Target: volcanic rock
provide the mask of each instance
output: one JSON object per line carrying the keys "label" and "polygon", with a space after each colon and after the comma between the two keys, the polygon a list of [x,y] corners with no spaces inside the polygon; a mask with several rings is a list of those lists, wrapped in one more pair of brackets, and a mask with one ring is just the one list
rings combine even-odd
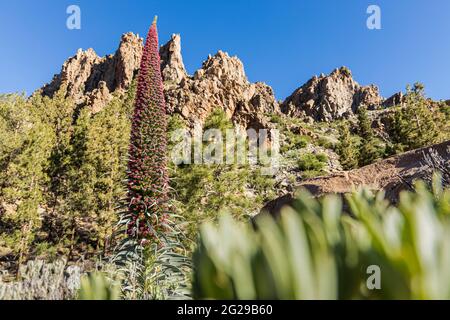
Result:
{"label": "volcanic rock", "polygon": [[142,38],[131,33],[123,34],[118,50],[115,55],[109,55],[105,57],[99,57],[92,48],[85,51],[79,49],[76,55],[68,59],[63,65],[60,74],[54,76],[53,80],[42,88],[43,95],[52,97],[63,85],[67,86],[67,97],[71,97],[79,105],[86,105],[95,112],[99,111],[108,103],[112,96],[111,93],[118,91],[124,92],[130,85],[134,77],[139,66],[142,53]]}
{"label": "volcanic rock", "polygon": [[383,101],[376,86],[360,86],[352,77],[350,70],[344,67],[335,70],[329,75],[313,76],[306,84],[294,91],[294,93],[285,100],[281,106],[282,112],[291,116],[300,117],[311,117],[317,121],[325,121],[327,122],[346,117],[354,113],[360,106],[364,106],[370,109],[376,109]]}
{"label": "volcanic rock", "polygon": [[[217,108],[224,110],[227,115],[235,124],[245,128],[270,128],[267,115],[271,113],[278,113],[279,109],[272,88],[263,83],[250,83],[246,76],[242,62],[236,57],[230,57],[227,53],[220,51],[214,56],[208,56],[201,69],[197,70],[193,76],[189,76],[186,71],[181,53],[181,39],[179,35],[172,35],[171,40],[160,48],[161,66],[167,109],[169,114],[179,113],[192,128],[196,123],[203,124],[206,118]],[[131,33],[123,34],[118,50],[115,54],[104,57],[99,57],[92,48],[85,51],[79,50],[76,55],[65,62],[62,68],[61,73],[55,76],[51,83],[42,88],[42,94],[51,97],[63,85],[67,85],[67,96],[73,98],[78,105],[87,107],[95,113],[101,111],[111,99],[114,94],[123,94],[129,87],[138,71],[143,48],[143,42],[141,38]]]}

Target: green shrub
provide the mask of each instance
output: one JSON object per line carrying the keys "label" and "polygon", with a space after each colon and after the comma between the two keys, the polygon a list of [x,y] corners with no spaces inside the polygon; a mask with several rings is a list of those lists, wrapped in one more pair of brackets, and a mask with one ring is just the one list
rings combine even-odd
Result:
{"label": "green shrub", "polygon": [[303,171],[322,171],[324,168],[328,159],[328,157],[324,154],[319,154],[307,153],[300,156],[298,163],[299,169]]}
{"label": "green shrub", "polygon": [[207,118],[204,124],[203,129],[205,131],[211,129],[218,129],[222,131],[223,133],[227,129],[232,129],[233,127],[232,123],[231,122],[228,118],[224,110],[218,107],[216,107],[213,111]]}
{"label": "green shrub", "polygon": [[324,229],[318,230],[314,250],[308,248],[308,238],[302,232],[309,230],[297,214],[285,213],[280,227],[270,218],[261,219],[258,233],[254,232],[250,226],[233,222],[230,217],[223,217],[217,228],[212,225],[202,226],[199,246],[193,257],[195,267],[193,285],[193,298],[208,299],[331,299],[336,297],[336,269],[325,239]]}
{"label": "green shrub", "polygon": [[[194,264],[193,291],[194,297],[204,299],[385,299],[450,299],[450,191],[442,191],[438,183],[434,183],[434,193],[429,192],[423,183],[417,183],[416,192],[402,192],[397,208],[389,205],[381,193],[375,196],[366,190],[357,191],[346,197],[349,210],[343,211],[339,197],[327,196],[321,200],[315,200],[303,191],[292,206],[283,210],[280,220],[276,221],[267,214],[256,219],[257,231],[246,224],[233,222],[229,217],[222,218],[218,226],[207,224],[202,226],[198,245],[193,258]],[[369,290],[370,275],[369,266],[378,266],[381,271],[381,288]]]}
{"label": "green shrub", "polygon": [[441,107],[441,110],[445,115],[447,119],[450,119],[450,105],[445,105]]}
{"label": "green shrub", "polygon": [[282,144],[280,149],[281,153],[285,153],[291,150],[296,150],[304,148],[311,142],[311,138],[308,136],[300,135],[293,133],[290,131],[286,131],[285,133],[286,137],[285,141]]}
{"label": "green shrub", "polygon": [[283,121],[283,119],[281,115],[279,114],[275,114],[276,113],[268,115],[270,116],[270,121],[273,123],[277,124],[281,124]]}
{"label": "green shrub", "polygon": [[324,148],[334,150],[335,148],[335,143],[333,140],[328,137],[324,136],[320,136],[317,140],[316,144]]}

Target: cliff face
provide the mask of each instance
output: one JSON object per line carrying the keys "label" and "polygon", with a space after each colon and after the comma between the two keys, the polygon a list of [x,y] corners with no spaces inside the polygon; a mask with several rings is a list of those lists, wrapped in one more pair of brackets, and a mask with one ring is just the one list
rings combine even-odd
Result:
{"label": "cliff face", "polygon": [[114,55],[109,55],[105,57],[99,57],[92,48],[85,51],[79,50],[76,55],[68,59],[63,65],[60,74],[54,76],[53,80],[42,88],[43,95],[52,96],[63,85],[67,85],[67,95],[74,99],[77,104],[89,107],[95,112],[99,111],[108,103],[111,98],[111,93],[119,91],[124,92],[130,85],[134,77],[139,66],[142,53],[142,45],[143,39],[131,33],[127,33],[122,36],[119,47]]}
{"label": "cliff face", "polygon": [[334,70],[331,74],[327,75],[316,76],[309,80],[306,84],[299,88],[289,97],[285,101],[281,106],[282,111],[290,116],[310,117],[318,121],[330,121],[344,117],[353,113],[361,106],[365,106],[370,109],[372,109],[382,104],[382,99],[376,86],[361,86],[353,79],[350,71],[347,68],[344,67]]}
{"label": "cliff face", "polygon": [[[213,56],[209,56],[203,63],[202,67],[191,76],[186,72],[181,51],[181,39],[179,35],[173,35],[169,41],[160,48],[162,74],[164,82],[168,113],[180,113],[192,127],[196,121],[202,123],[215,108],[222,108],[234,123],[245,128],[265,128],[270,127],[267,114],[283,112],[287,115],[320,121],[331,121],[353,115],[359,107],[364,106],[370,109],[385,108],[399,103],[402,99],[402,94],[397,94],[387,99],[382,98],[376,85],[361,86],[354,80],[350,71],[344,66],[328,75],[315,76],[296,90],[279,106],[275,98],[272,88],[262,82],[250,83],[246,76],[242,62],[236,57],[231,57],[225,52],[219,51]],[[91,109],[94,113],[100,111],[111,99],[113,93],[120,94],[126,91],[137,73],[142,53],[143,39],[130,32],[122,36],[119,47],[114,55],[99,57],[92,48],[85,51],[79,50],[76,55],[65,62],[60,73],[54,77],[50,84],[45,85],[42,89],[42,94],[51,96],[63,85],[67,85],[67,94],[75,100],[77,104]]]}
{"label": "cliff face", "polygon": [[[164,68],[166,100],[169,113],[179,113],[193,125],[198,120],[201,124],[215,108],[222,108],[233,122],[245,128],[267,128],[268,124],[266,114],[278,112],[278,106],[271,88],[263,83],[251,83],[247,80],[242,63],[237,57],[230,57],[227,53],[220,51],[215,55],[210,56],[204,61],[201,69],[197,70],[193,76],[188,76],[172,65],[168,73]],[[167,73],[175,77],[167,77]]]}
{"label": "cliff face", "polygon": [[[167,109],[170,114],[179,113],[193,126],[196,122],[202,123],[215,108],[222,108],[233,122],[245,128],[265,128],[269,126],[266,114],[279,112],[278,104],[270,87],[262,83],[251,83],[247,80],[242,62],[236,57],[231,57],[226,53],[219,51],[216,55],[208,57],[201,69],[197,70],[193,76],[189,76],[185,69],[181,53],[181,40],[179,35],[173,35],[170,41],[161,47],[160,51]],[[90,108],[94,113],[99,111],[112,99],[112,93],[122,94],[130,85],[139,68],[143,42],[141,38],[131,33],[123,35],[118,49],[115,54],[99,58],[92,48],[85,51],[79,50],[76,55],[65,62],[62,68],[61,73],[55,76],[51,83],[42,88],[42,94],[51,96],[63,85],[67,85],[67,95],[73,98],[77,104]]]}

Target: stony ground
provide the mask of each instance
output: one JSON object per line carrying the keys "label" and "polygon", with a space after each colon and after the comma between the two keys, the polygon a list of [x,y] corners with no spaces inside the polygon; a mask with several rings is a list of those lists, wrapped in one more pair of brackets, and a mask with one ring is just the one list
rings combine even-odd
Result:
{"label": "stony ground", "polygon": [[[294,188],[298,191],[304,188],[314,195],[319,196],[326,194],[346,194],[359,187],[365,186],[374,191],[384,190],[387,199],[395,203],[401,191],[411,189],[414,181],[418,179],[429,180],[435,169],[443,170],[445,175],[450,165],[450,140],[436,145],[411,151],[382,160],[367,166],[349,171],[344,171],[331,174],[331,175],[318,177],[306,180],[296,184]],[[266,210],[273,214],[277,214],[284,205],[289,205],[294,197],[294,193],[287,193],[287,194],[268,203],[262,211]],[[444,177],[445,182],[448,177]]]}

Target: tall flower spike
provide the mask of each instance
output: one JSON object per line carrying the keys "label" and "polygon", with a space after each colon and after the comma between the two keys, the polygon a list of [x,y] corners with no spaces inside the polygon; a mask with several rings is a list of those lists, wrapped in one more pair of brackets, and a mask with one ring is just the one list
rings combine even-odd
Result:
{"label": "tall flower spike", "polygon": [[132,125],[129,152],[128,175],[128,191],[129,211],[131,218],[128,227],[128,234],[139,239],[153,239],[159,231],[163,230],[168,214],[167,210],[168,190],[167,157],[167,120],[160,64],[157,25],[157,16],[155,18],[148,33],[143,53],[138,77],[136,97]]}

